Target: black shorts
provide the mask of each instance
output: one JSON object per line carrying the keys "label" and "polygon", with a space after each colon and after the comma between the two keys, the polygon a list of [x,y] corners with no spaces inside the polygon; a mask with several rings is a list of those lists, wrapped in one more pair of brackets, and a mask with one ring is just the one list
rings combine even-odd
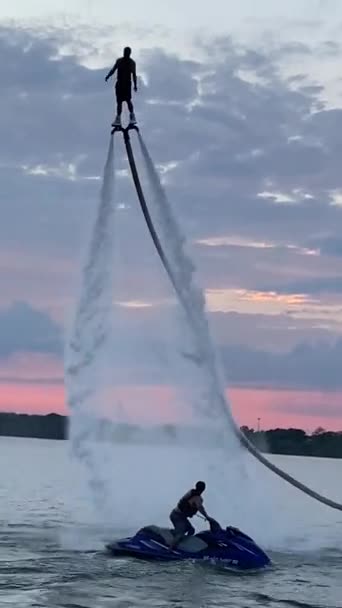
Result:
{"label": "black shorts", "polygon": [[187,517],[176,509],[174,509],[170,515],[170,519],[175,528],[175,532],[176,536],[180,535],[179,536],[187,534],[192,535],[194,534],[195,530]]}
{"label": "black shorts", "polygon": [[119,102],[127,102],[131,101],[132,95],[132,88],[130,84],[122,84],[117,82],[115,87],[117,100]]}

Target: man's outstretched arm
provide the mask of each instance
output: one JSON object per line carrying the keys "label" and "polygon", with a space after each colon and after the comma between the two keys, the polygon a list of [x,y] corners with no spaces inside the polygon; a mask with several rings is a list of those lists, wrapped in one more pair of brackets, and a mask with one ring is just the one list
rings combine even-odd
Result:
{"label": "man's outstretched arm", "polygon": [[201,514],[208,520],[210,519],[210,517],[207,513],[203,505],[201,505],[198,509]]}
{"label": "man's outstretched arm", "polygon": [[117,62],[118,64],[117,60],[114,65],[108,73],[105,78],[105,81],[107,81],[115,72],[117,68]]}

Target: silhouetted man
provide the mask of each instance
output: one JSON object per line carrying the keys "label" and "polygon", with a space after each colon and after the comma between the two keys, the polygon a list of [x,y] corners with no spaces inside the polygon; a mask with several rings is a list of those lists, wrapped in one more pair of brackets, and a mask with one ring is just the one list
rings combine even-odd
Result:
{"label": "silhouetted man", "polygon": [[131,47],[125,47],[123,56],[116,61],[112,69],[108,73],[105,78],[106,82],[117,70],[117,81],[115,86],[117,102],[117,114],[115,120],[112,124],[112,126],[121,127],[121,120],[122,106],[123,102],[127,103],[128,108],[130,115],[130,124],[135,124],[136,122],[133,105],[131,100],[132,94],[132,79],[133,77],[134,91],[137,91],[137,87],[136,66],[135,62],[131,57]]}
{"label": "silhouetted man", "polygon": [[202,494],[206,487],[205,483],[202,481],[198,481],[195,487],[186,493],[179,501],[176,507],[172,511],[170,515],[170,519],[175,528],[173,541],[170,548],[175,548],[186,534],[189,535],[193,535],[195,531],[189,520],[191,518],[199,512],[209,521],[210,519],[204,507],[203,503]]}

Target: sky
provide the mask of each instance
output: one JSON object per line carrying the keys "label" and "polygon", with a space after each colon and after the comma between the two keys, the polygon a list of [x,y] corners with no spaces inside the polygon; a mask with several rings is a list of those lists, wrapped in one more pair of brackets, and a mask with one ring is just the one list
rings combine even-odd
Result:
{"label": "sky", "polygon": [[[296,426],[309,431],[319,427],[342,430],[342,242],[340,231],[342,213],[341,142],[342,111],[341,46],[342,6],[338,1],[292,0],[282,4],[269,0],[232,2],[212,0],[211,4],[175,1],[169,5],[153,0],[131,1],[127,7],[113,0],[30,1],[0,2],[1,91],[0,106],[0,244],[0,410],[67,413],[63,383],[63,344],[79,281],[80,261],[90,220],[96,206],[114,106],[112,85],[104,83],[104,76],[126,44],[131,44],[137,64],[139,89],[134,99],[138,121],[183,231],[205,295],[212,332],[223,363],[229,399],[238,422],[257,427]],[[157,345],[168,312],[166,288],[152,259],[142,224],[139,219],[122,149],[117,151],[118,189],[123,211],[118,230],[127,272],[121,291],[114,294],[121,345],[133,331]],[[144,399],[169,400],[168,379],[161,387],[142,365],[136,385],[125,389],[144,394]]]}

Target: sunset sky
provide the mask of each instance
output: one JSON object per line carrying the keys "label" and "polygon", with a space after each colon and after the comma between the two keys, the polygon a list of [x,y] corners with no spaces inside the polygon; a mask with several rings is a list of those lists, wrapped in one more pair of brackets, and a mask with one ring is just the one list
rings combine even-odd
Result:
{"label": "sunset sky", "polygon": [[[132,45],[138,71],[139,90],[134,99],[138,123],[164,182],[174,213],[181,225],[205,295],[212,332],[224,366],[229,400],[238,422],[256,427],[296,426],[310,431],[319,426],[342,431],[342,175],[341,171],[342,95],[342,4],[336,0],[289,0],[284,4],[269,0],[213,0],[209,3],[175,0],[168,4],[155,0],[131,0],[127,5],[115,0],[20,0],[0,3],[1,96],[0,101],[0,282],[0,411],[67,412],[63,382],[63,345],[78,287],[80,265],[90,219],[96,207],[114,110],[112,85],[103,79],[126,43]],[[172,377],[155,378],[141,353],[162,347],[161,337],[170,313],[169,287],[153,253],[140,217],[121,145],[116,149],[117,187],[121,214],[118,221],[118,289],[113,294],[114,335],[123,356],[117,377],[122,379],[121,393],[151,403],[151,412],[171,401]],[[135,348],[135,362],[129,361]],[[126,373],[130,364],[135,373]]]}

